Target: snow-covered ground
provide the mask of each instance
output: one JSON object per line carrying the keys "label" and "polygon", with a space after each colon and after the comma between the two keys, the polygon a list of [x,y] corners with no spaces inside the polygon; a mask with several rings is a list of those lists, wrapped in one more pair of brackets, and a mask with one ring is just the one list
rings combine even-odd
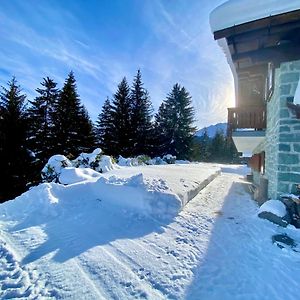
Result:
{"label": "snow-covered ground", "polygon": [[[0,299],[16,298],[33,299],[47,298],[60,299],[64,298],[79,299],[297,299],[300,273],[300,254],[297,249],[285,248],[281,249],[272,243],[272,235],[286,233],[300,243],[300,232],[292,227],[282,228],[257,217],[258,207],[251,199],[242,175],[247,170],[242,166],[220,166],[208,164],[137,167],[110,171],[101,179],[96,178],[71,185],[45,184],[33,189],[17,199],[0,205]],[[218,172],[220,167],[223,172],[210,183],[176,215],[163,218],[158,214],[164,207],[150,213],[137,203],[147,204],[152,199],[159,200],[162,206],[166,198],[171,203],[179,203],[181,209],[189,192],[200,187],[205,180]],[[123,204],[107,192],[116,191],[119,200],[127,198]],[[130,194],[135,205],[130,205]]]}

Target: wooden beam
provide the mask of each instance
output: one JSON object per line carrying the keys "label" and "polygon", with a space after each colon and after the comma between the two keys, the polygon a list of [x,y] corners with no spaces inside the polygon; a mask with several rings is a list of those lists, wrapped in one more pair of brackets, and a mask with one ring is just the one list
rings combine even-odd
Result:
{"label": "wooden beam", "polygon": [[300,58],[300,45],[298,44],[288,43],[290,44],[284,44],[272,47],[259,49],[254,51],[251,51],[243,53],[233,54],[232,57],[233,62],[237,62],[240,60],[251,59],[252,65],[265,63],[272,62],[277,65],[282,62],[296,60]]}
{"label": "wooden beam", "polygon": [[245,42],[250,41],[259,37],[260,38],[269,37],[275,35],[282,37],[281,36],[290,31],[296,30],[300,28],[300,13],[297,21],[289,22],[284,24],[273,26],[268,26],[264,28],[258,29],[251,31],[236,33],[226,37],[229,44],[234,41],[236,43],[241,43]]}

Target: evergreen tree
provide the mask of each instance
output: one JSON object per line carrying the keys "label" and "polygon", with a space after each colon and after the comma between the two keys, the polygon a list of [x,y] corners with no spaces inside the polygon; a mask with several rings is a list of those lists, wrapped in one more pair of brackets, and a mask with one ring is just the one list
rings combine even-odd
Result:
{"label": "evergreen tree", "polygon": [[0,94],[0,176],[1,187],[0,192],[0,202],[13,198],[26,190],[26,184],[30,181],[32,168],[32,157],[27,147],[28,120],[25,103],[26,96],[21,93],[21,89],[14,77],[8,84],[8,88],[2,87],[2,91]]}
{"label": "evergreen tree", "polygon": [[217,131],[211,142],[211,152],[212,160],[216,162],[221,162],[225,160],[226,152],[226,144],[225,146],[226,140],[222,131]]}
{"label": "evergreen tree", "polygon": [[111,104],[109,98],[107,98],[103,105],[102,110],[98,117],[96,124],[96,128],[97,144],[104,152],[108,154],[112,154],[111,151],[112,129],[113,124],[112,119],[112,109]]}
{"label": "evergreen tree", "polygon": [[54,134],[56,142],[56,147],[55,152],[57,153],[74,156],[78,155],[83,150],[92,147],[93,145],[88,146],[85,136],[92,136],[93,134],[90,121],[86,111],[81,104],[78,93],[77,94],[76,81],[73,72],[70,72],[61,91],[55,106],[54,119]]}
{"label": "evergreen tree", "polygon": [[155,140],[155,144],[156,146],[153,155],[158,156],[162,156],[169,153],[168,152],[170,141],[170,135],[172,134],[171,130],[170,119],[168,113],[168,111],[164,102],[159,106],[158,112],[155,116],[154,132]]}
{"label": "evergreen tree", "polygon": [[125,77],[118,86],[118,89],[114,96],[111,107],[112,127],[112,133],[110,153],[113,155],[121,155],[127,157],[133,155],[132,146],[131,134],[130,121],[131,112],[130,97],[130,88]]}
{"label": "evergreen tree", "polygon": [[31,149],[39,160],[40,161],[40,165],[44,165],[51,155],[52,156],[54,153],[54,146],[55,142],[53,132],[53,122],[52,118],[54,114],[54,110],[56,102],[58,98],[59,92],[56,86],[58,84],[48,77],[45,77],[41,83],[42,88],[37,88],[36,91],[40,95],[33,100],[35,101],[30,101],[31,105],[29,109],[30,125],[30,145]]}
{"label": "evergreen tree", "polygon": [[79,152],[89,152],[93,150],[96,145],[96,139],[95,130],[92,122],[89,116],[87,109],[83,106],[82,106],[80,110],[80,112],[78,120],[79,129],[78,134],[78,140],[80,141],[79,146]]}
{"label": "evergreen tree", "polygon": [[192,125],[194,121],[194,110],[191,104],[192,104],[191,97],[184,87],[182,87],[178,84],[175,84],[171,92],[167,97],[167,98],[161,106],[156,117],[156,124],[157,128],[156,131],[158,135],[158,142],[161,146],[162,151],[161,155],[168,153],[174,155],[179,159],[188,159],[190,155],[193,137],[196,128]]}
{"label": "evergreen tree", "polygon": [[143,84],[141,78],[141,73],[139,69],[135,78],[131,91],[131,131],[132,135],[131,137],[133,148],[133,155],[148,154],[151,152],[151,145],[152,125],[151,121],[152,117],[151,115],[153,110],[148,92],[143,88]]}

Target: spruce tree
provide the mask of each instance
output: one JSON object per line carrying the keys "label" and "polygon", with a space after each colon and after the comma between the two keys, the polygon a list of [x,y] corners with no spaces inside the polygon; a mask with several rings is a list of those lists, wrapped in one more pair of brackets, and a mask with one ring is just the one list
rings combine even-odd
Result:
{"label": "spruce tree", "polygon": [[225,143],[226,141],[224,135],[221,131],[217,131],[215,136],[212,138],[211,145],[211,156],[212,161],[219,162],[220,162],[224,161],[226,154],[226,147]]}
{"label": "spruce tree", "polygon": [[182,87],[178,84],[175,84],[160,109],[156,118],[158,141],[162,146],[163,154],[170,154],[174,155],[179,159],[188,159],[190,155],[191,151],[193,136],[196,129],[193,125],[194,119],[194,111],[192,104],[191,97],[184,87]]}
{"label": "spruce tree", "polygon": [[27,184],[31,179],[32,175],[32,163],[33,159],[27,146],[28,128],[28,118],[25,103],[26,96],[22,92],[14,77],[8,84],[8,88],[2,87],[2,91],[0,94],[0,176],[1,187],[0,192],[0,202],[13,198],[26,190]]}
{"label": "spruce tree", "polygon": [[79,146],[79,152],[89,152],[93,150],[96,145],[96,139],[95,130],[92,122],[89,116],[87,109],[82,105],[79,116],[78,121],[79,128],[78,135],[78,140],[80,141]]}
{"label": "spruce tree", "polygon": [[152,151],[151,146],[152,125],[151,121],[152,117],[151,115],[153,110],[148,92],[144,89],[141,77],[141,73],[139,69],[135,78],[133,84],[131,91],[131,129],[132,137],[131,137],[133,148],[133,155],[148,154]]}
{"label": "spruce tree", "polygon": [[73,72],[70,72],[61,91],[55,106],[54,117],[54,134],[56,142],[55,152],[58,153],[72,156],[76,156],[84,149],[90,148],[84,136],[93,134],[89,118],[86,111],[81,104],[77,91],[76,82]]}
{"label": "spruce tree", "polygon": [[114,96],[111,106],[112,128],[112,133],[110,153],[113,155],[121,155],[127,157],[133,154],[132,148],[133,148],[131,137],[130,118],[131,114],[130,95],[130,88],[125,77],[118,86],[118,89]]}
{"label": "spruce tree", "polygon": [[112,154],[111,142],[112,140],[112,128],[113,124],[112,119],[112,109],[111,104],[109,98],[107,98],[103,105],[102,110],[98,117],[96,124],[96,130],[97,144],[104,152],[108,154]]}
{"label": "spruce tree", "polygon": [[155,147],[153,155],[158,156],[162,156],[166,154],[168,154],[170,141],[170,135],[172,134],[171,130],[171,126],[169,124],[169,120],[170,120],[166,106],[164,102],[160,105],[160,106],[156,115],[155,116],[154,133],[155,139],[155,143],[156,147]]}
{"label": "spruce tree", "polygon": [[30,101],[31,105],[29,109],[30,125],[30,145],[31,149],[39,160],[41,165],[44,165],[51,155],[55,154],[54,149],[55,139],[53,132],[53,120],[55,105],[58,98],[59,92],[57,88],[56,89],[57,84],[53,80],[46,76],[41,83],[42,88],[37,88],[36,91],[40,95],[33,100],[35,101]]}

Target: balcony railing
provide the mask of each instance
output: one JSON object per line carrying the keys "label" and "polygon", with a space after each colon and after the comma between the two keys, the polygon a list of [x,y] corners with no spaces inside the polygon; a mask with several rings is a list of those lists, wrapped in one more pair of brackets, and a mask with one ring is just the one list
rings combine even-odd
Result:
{"label": "balcony railing", "polygon": [[228,108],[228,135],[231,135],[233,130],[240,129],[250,128],[254,130],[264,130],[266,127],[266,107],[264,106],[252,106],[248,107],[244,107]]}

